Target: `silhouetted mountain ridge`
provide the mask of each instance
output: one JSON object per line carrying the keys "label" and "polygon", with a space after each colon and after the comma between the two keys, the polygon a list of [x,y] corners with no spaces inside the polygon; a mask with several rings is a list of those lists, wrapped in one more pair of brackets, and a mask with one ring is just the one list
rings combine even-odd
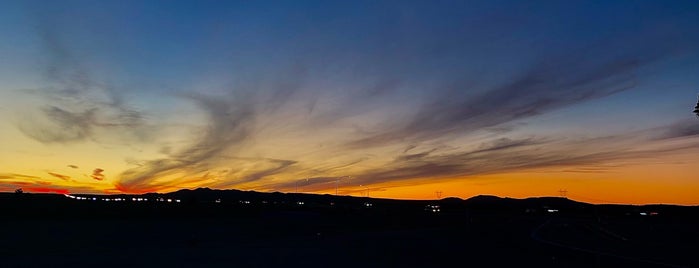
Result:
{"label": "silhouetted mountain ridge", "polygon": [[[250,190],[249,191],[236,189],[213,189],[206,187],[191,189],[183,189],[167,193],[153,193],[141,194],[145,196],[158,196],[189,199],[193,198],[202,201],[210,201],[220,199],[235,200],[278,200],[291,198],[294,199],[303,199],[311,201],[316,201],[329,199],[336,200],[356,200],[364,202],[370,200],[377,202],[436,202],[448,204],[454,204],[459,203],[478,206],[483,205],[495,205],[504,206],[517,204],[530,206],[534,205],[564,207],[594,206],[594,204],[578,201],[563,197],[556,197],[548,196],[521,198],[502,197],[491,195],[479,195],[464,199],[456,197],[448,197],[437,200],[431,200],[427,199],[419,200],[389,199],[384,198],[362,197],[339,195],[303,193],[261,192]],[[596,204],[607,206],[639,206],[630,204]],[[671,206],[679,206],[670,204],[649,204],[644,206],[652,206],[656,207]],[[137,195],[120,194],[120,196],[139,196]]]}
{"label": "silhouetted mountain ridge", "polygon": [[[409,204],[416,205],[437,204],[454,207],[469,207],[487,209],[523,209],[536,207],[543,208],[554,208],[558,209],[565,208],[583,209],[593,206],[607,207],[611,208],[618,207],[637,207],[658,208],[683,207],[683,206],[664,204],[635,205],[615,204],[592,204],[561,197],[532,197],[520,199],[507,197],[501,197],[490,195],[480,195],[464,199],[456,197],[449,197],[437,200],[408,200],[323,194],[301,193],[262,192],[233,189],[213,189],[204,187],[192,189],[183,189],[167,193],[121,194],[112,195],[74,194],[75,196],[125,198],[130,200],[134,197],[143,197],[149,200],[155,200],[171,198],[180,200],[186,203],[202,203],[219,202],[223,203],[252,202],[257,203],[264,202],[291,203],[302,202],[312,204],[330,204],[338,203],[361,204],[368,202],[380,204]],[[23,193],[25,197],[31,196],[35,199],[49,199],[62,198],[62,194],[49,194]],[[0,193],[0,200],[15,197],[19,194],[11,193]]]}

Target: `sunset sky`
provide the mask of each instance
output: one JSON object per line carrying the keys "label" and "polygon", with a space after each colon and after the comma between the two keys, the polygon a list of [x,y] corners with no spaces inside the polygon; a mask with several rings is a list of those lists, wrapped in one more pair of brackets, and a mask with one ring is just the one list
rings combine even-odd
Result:
{"label": "sunset sky", "polygon": [[337,183],[339,194],[408,199],[434,199],[437,194],[465,198],[482,194],[512,197],[555,196],[565,189],[569,198],[592,203],[645,203],[699,204],[699,118],[692,113],[699,89],[699,1],[181,1],[1,1],[0,12],[0,192],[23,188],[26,192],[121,193],[167,192],[185,188],[208,188],[334,194]]}

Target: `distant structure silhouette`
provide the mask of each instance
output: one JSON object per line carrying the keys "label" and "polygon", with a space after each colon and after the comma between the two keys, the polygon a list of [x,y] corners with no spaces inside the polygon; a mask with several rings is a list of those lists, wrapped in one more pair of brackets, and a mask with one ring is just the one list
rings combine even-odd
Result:
{"label": "distant structure silhouette", "polygon": [[699,95],[698,97],[697,106],[696,104],[694,111],[693,111],[699,118]]}
{"label": "distant structure silhouette", "polygon": [[436,191],[435,193],[437,197],[437,199],[441,199],[442,193],[442,191]]}
{"label": "distant structure silhouette", "polygon": [[561,189],[560,191],[559,189],[559,193],[561,197],[566,198],[567,198],[567,192],[569,192],[565,189]]}
{"label": "distant structure silhouette", "polygon": [[18,194],[22,194],[23,192],[22,188],[19,188],[15,190],[15,193]]}

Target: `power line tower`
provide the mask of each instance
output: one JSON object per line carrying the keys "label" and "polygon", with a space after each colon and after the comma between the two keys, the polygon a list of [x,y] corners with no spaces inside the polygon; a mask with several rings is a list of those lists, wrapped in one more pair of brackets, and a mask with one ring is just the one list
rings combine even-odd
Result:
{"label": "power line tower", "polygon": [[441,199],[442,193],[442,191],[436,191],[435,193],[436,195],[438,200]]}
{"label": "power line tower", "polygon": [[567,199],[567,192],[569,192],[565,189],[560,189],[559,191],[559,195],[562,197]]}
{"label": "power line tower", "polygon": [[339,195],[339,183],[343,180],[345,180],[349,185],[351,177],[352,176],[340,176],[335,178],[335,195]]}

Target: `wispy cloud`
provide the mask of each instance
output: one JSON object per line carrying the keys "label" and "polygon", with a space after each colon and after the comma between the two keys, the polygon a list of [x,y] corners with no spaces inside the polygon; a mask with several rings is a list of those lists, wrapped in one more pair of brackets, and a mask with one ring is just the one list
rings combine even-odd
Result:
{"label": "wispy cloud", "polygon": [[48,174],[52,176],[60,179],[64,181],[72,181],[72,178],[70,176],[57,173],[52,172],[48,172]]}
{"label": "wispy cloud", "polygon": [[105,179],[105,175],[103,174],[104,170],[100,168],[96,168],[95,170],[94,168],[92,175],[91,173],[90,177],[96,180],[101,181]]}
{"label": "wispy cloud", "polygon": [[[98,192],[91,187],[87,186],[73,185],[67,186],[60,183],[53,183],[56,181],[50,181],[40,177],[31,175],[11,173],[0,173],[0,191],[6,192],[10,192],[21,187],[26,192],[51,193],[69,193],[69,188],[76,192],[87,193]],[[71,180],[68,176],[60,174],[54,173],[56,176],[49,174],[50,175],[61,179],[61,182]]]}
{"label": "wispy cloud", "polygon": [[37,123],[37,121],[24,121],[19,124],[19,129],[29,137],[44,143],[80,141],[87,139],[90,135],[95,110],[92,109],[79,113],[70,112],[54,106],[42,108],[43,115],[47,118],[47,123]]}
{"label": "wispy cloud", "polygon": [[655,134],[658,139],[662,139],[685,138],[690,137],[699,136],[699,124],[697,124],[696,120],[681,120],[670,125],[659,128],[653,131],[659,134]]}
{"label": "wispy cloud", "polygon": [[253,173],[245,175],[240,178],[231,178],[231,180],[226,181],[222,183],[214,185],[217,187],[227,188],[233,185],[256,181],[269,176],[282,172],[289,167],[297,163],[296,161],[289,160],[269,159],[268,160],[272,166],[261,170],[255,171]]}
{"label": "wispy cloud", "polygon": [[25,179],[36,180],[41,179],[40,177],[36,176],[22,174],[10,173],[0,173],[0,180],[4,180],[21,179]]}
{"label": "wispy cloud", "polygon": [[65,43],[70,43],[61,33],[61,29],[49,22],[43,22],[38,25],[37,29],[44,48],[46,62],[44,73],[47,85],[42,88],[23,90],[29,94],[34,94],[44,102],[37,107],[37,113],[30,113],[18,119],[18,129],[28,137],[43,143],[62,143],[87,141],[96,139],[95,130],[104,129],[133,137],[142,137],[144,121],[142,113],[128,106],[124,101],[119,90],[106,83],[96,81],[81,61]]}
{"label": "wispy cloud", "polygon": [[[356,183],[369,184],[419,179],[424,180],[454,177],[462,177],[466,179],[471,176],[523,171],[541,169],[553,171],[576,172],[583,173],[612,171],[622,165],[638,164],[661,155],[699,148],[699,140],[688,138],[681,144],[666,144],[654,139],[652,135],[643,136],[636,133],[625,133],[618,135],[597,138],[575,139],[529,139],[519,140],[499,139],[482,144],[479,148],[469,151],[432,155],[424,153],[416,155],[420,157],[399,157],[391,164],[381,168],[366,171],[356,175]],[[653,133],[656,129],[650,129],[640,132]]]}
{"label": "wispy cloud", "polygon": [[602,98],[616,93],[634,88],[637,83],[635,72],[640,68],[672,54],[668,51],[654,52],[640,50],[630,54],[616,55],[597,49],[587,49],[563,55],[551,55],[540,63],[532,65],[521,73],[498,85],[483,89],[479,84],[473,81],[454,83],[442,88],[431,89],[431,99],[422,103],[415,114],[400,127],[383,131],[348,143],[350,148],[363,148],[407,141],[418,141],[440,137],[447,134],[467,134],[474,131],[502,126],[507,123],[551,112],[557,109],[591,100]]}
{"label": "wispy cloud", "polygon": [[149,184],[151,180],[184,170],[197,165],[205,165],[207,161],[216,156],[226,149],[241,144],[248,138],[250,125],[254,123],[255,115],[251,100],[245,97],[239,98],[232,96],[220,97],[220,98],[204,96],[199,94],[189,94],[183,96],[190,100],[206,113],[208,120],[208,124],[199,139],[179,152],[172,154],[169,158],[145,161],[141,166],[122,172],[116,187],[125,191],[134,191]]}
{"label": "wispy cloud", "polygon": [[[125,171],[118,183],[121,189],[136,189],[140,186],[150,183],[150,180],[170,174],[195,169],[199,166],[206,166],[211,162],[223,157],[225,152],[245,145],[254,129],[259,115],[264,115],[278,113],[300,85],[299,78],[302,74],[301,67],[295,66],[289,70],[291,78],[283,79],[272,84],[262,90],[232,90],[221,96],[213,96],[205,95],[194,92],[187,92],[179,94],[180,97],[193,103],[205,113],[207,122],[197,140],[177,152],[172,153],[168,158],[146,161],[139,167]],[[255,180],[276,172],[294,163],[295,161],[273,160],[281,166],[240,178],[238,182],[246,182]]]}

